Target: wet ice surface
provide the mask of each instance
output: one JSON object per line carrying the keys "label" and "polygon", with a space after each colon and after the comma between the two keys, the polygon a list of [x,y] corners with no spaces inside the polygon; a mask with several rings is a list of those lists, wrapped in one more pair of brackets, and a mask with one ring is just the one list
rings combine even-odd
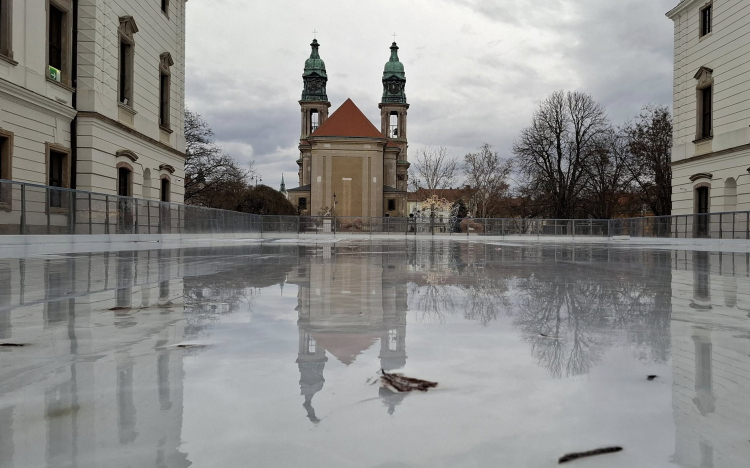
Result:
{"label": "wet ice surface", "polygon": [[[638,249],[601,245],[499,245],[458,241],[409,241],[343,241],[318,245],[270,242],[234,247],[60,255],[0,260],[0,343],[24,347],[0,346],[0,467],[183,467],[187,466],[332,467],[439,467],[556,466],[560,455],[616,445],[625,451],[572,462],[570,466],[743,467],[750,458],[750,263],[748,254]],[[369,382],[380,369],[440,383],[428,392],[399,393]]]}

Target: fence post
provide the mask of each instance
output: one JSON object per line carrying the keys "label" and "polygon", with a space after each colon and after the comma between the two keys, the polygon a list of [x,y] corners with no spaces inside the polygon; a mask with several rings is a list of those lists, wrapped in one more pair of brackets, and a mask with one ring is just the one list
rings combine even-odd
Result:
{"label": "fence post", "polygon": [[21,185],[21,210],[20,231],[21,235],[26,234],[26,216],[27,212],[26,207],[26,185]]}
{"label": "fence post", "polygon": [[88,206],[89,234],[92,234],[92,220],[93,216],[92,207],[92,195],[90,192],[88,195]]}
{"label": "fence post", "polygon": [[109,234],[110,232],[109,208],[109,195],[105,195],[105,234]]}
{"label": "fence post", "polygon": [[139,234],[139,214],[138,210],[139,206],[137,198],[134,198],[134,232],[135,234]]}
{"label": "fence post", "polygon": [[51,224],[50,215],[51,196],[50,187],[45,190],[46,194],[46,198],[45,203],[46,208],[47,226],[47,234],[50,234],[50,222]]}
{"label": "fence post", "polygon": [[719,239],[723,239],[723,213],[720,213],[719,216]]}

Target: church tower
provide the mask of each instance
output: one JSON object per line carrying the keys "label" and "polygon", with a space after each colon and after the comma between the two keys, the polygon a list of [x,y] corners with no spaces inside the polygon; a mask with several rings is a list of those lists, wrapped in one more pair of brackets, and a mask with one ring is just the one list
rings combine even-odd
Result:
{"label": "church tower", "polygon": [[318,40],[314,39],[311,44],[311,55],[306,61],[302,77],[304,85],[301,99],[299,103],[301,107],[301,119],[300,158],[297,162],[299,167],[299,187],[310,185],[311,157],[311,146],[306,138],[328,119],[328,110],[331,105],[328,99],[326,90],[327,82],[327,75],[324,61],[320,57],[318,50],[319,46]]}
{"label": "church tower", "polygon": [[391,52],[389,61],[385,64],[382,81],[383,85],[383,93],[382,100],[379,106],[381,110],[381,123],[382,133],[389,139],[388,148],[399,148],[399,152],[387,151],[385,163],[385,185],[392,187],[399,191],[406,192],[407,190],[409,164],[407,154],[407,111],[409,107],[405,92],[406,78],[403,64],[399,60],[397,43],[393,42],[390,48]]}

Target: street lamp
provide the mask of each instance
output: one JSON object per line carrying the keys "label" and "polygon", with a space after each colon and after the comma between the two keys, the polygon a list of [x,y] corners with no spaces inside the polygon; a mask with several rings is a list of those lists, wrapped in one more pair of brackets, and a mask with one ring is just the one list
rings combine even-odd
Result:
{"label": "street lamp", "polygon": [[337,197],[335,192],[334,190],[333,197],[333,207],[332,212],[335,213],[335,209],[337,204]]}

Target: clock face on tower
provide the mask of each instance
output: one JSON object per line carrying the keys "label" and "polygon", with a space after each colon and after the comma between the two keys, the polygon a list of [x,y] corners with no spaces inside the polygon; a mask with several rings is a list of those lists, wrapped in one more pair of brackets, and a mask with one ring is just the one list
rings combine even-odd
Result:
{"label": "clock face on tower", "polygon": [[387,84],[389,94],[398,94],[400,93],[402,88],[402,84],[398,82],[391,82]]}

